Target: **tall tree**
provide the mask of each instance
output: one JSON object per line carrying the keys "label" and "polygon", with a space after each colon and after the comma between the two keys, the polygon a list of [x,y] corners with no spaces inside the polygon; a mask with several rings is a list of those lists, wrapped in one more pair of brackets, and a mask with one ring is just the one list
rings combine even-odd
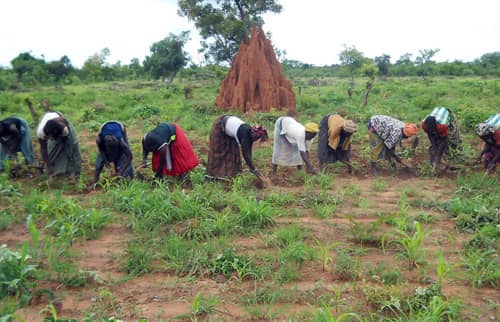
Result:
{"label": "tall tree", "polygon": [[187,54],[183,49],[184,44],[187,42],[189,35],[189,31],[185,31],[178,35],[172,34],[160,41],[153,44],[150,49],[151,53],[151,56],[146,56],[143,64],[145,70],[151,74],[154,78],[158,79],[160,78],[168,84],[172,82],[179,70],[187,64],[188,58]]}
{"label": "tall tree", "polygon": [[83,66],[81,70],[85,78],[92,80],[105,80],[105,69],[110,66],[107,60],[110,55],[110,50],[107,48],[103,48],[100,52],[96,53],[91,56],[85,61]]}
{"label": "tall tree", "polygon": [[375,63],[378,68],[379,74],[382,78],[384,81],[387,77],[389,72],[390,60],[391,56],[386,54],[382,54],[381,56],[378,56],[373,59]]}
{"label": "tall tree", "polygon": [[53,76],[55,81],[58,82],[65,77],[71,73],[74,69],[69,58],[65,55],[58,59],[60,60],[49,62],[47,65],[47,72]]}
{"label": "tall tree", "polygon": [[45,73],[45,60],[36,58],[28,52],[23,52],[25,53],[21,53],[10,62],[17,76],[17,81],[20,82],[26,80],[26,78],[30,78],[34,81],[41,81],[40,77]]}
{"label": "tall tree", "polygon": [[283,7],[275,0],[179,0],[178,3],[179,8],[178,13],[180,16],[187,17],[190,21],[194,21],[195,25],[203,39],[201,52],[204,52],[207,60],[211,57],[216,62],[226,62],[231,64],[234,57],[238,50],[240,43],[247,40],[249,36],[253,25],[263,25],[263,20],[262,15],[267,12],[280,13]]}
{"label": "tall tree", "polygon": [[422,49],[424,50],[419,50],[420,55],[416,57],[415,64],[416,62],[417,70],[417,75],[422,77],[423,78],[428,75],[431,74],[431,65],[435,64],[434,63],[432,59],[436,53],[437,54],[440,50],[441,49]]}

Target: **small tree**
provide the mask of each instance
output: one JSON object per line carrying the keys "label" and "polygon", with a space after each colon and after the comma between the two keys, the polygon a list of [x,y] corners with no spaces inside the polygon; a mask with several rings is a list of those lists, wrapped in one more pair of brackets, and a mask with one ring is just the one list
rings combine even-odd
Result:
{"label": "small tree", "polygon": [[375,80],[375,76],[379,71],[379,69],[375,64],[372,63],[368,64],[363,64],[362,69],[363,76],[364,75],[368,77],[368,82],[367,80],[366,86],[363,106],[367,107],[368,103],[368,96],[373,86],[373,84]]}
{"label": "small tree", "polygon": [[344,44],[344,49],[339,55],[339,59],[342,65],[346,66],[349,71],[351,78],[351,88],[354,87],[354,76],[355,72],[361,68],[363,63],[365,59],[362,52],[358,51],[355,46],[349,47]]}
{"label": "small tree", "polygon": [[151,56],[146,56],[143,64],[145,70],[151,74],[156,79],[160,78],[168,84],[172,82],[179,70],[187,64],[188,60],[187,53],[183,51],[183,47],[188,40],[189,32],[185,31],[178,35],[172,34],[160,41],[153,44],[150,49],[151,53]]}

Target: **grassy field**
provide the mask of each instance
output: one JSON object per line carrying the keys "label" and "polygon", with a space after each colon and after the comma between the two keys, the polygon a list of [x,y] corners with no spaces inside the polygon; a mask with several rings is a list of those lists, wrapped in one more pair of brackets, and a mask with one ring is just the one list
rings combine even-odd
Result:
{"label": "grassy field", "polygon": [[[474,133],[475,124],[500,111],[500,80],[473,78],[393,79],[375,82],[367,107],[361,107],[365,80],[357,79],[352,101],[347,97],[348,79],[323,79],[320,87],[308,86],[307,79],[293,79],[297,95],[299,121],[319,121],[325,114],[339,112],[360,123],[353,141],[355,175],[349,175],[343,165],[329,165],[321,176],[310,176],[299,170],[281,168],[271,187],[255,189],[253,176],[247,171],[231,182],[213,183],[204,182],[210,128],[215,118],[224,112],[213,107],[221,79],[179,79],[169,87],[146,81],[39,88],[23,92],[0,92],[0,118],[19,114],[35,127],[24,101],[28,96],[36,104],[48,98],[53,109],[63,113],[77,128],[83,157],[83,174],[75,184],[63,178],[49,181],[34,171],[21,171],[16,179],[0,174],[0,245],[0,297],[0,320],[38,321],[47,316],[52,321],[70,318],[87,321],[245,320],[338,321],[416,321],[465,320],[488,321],[499,318],[500,272],[498,253],[500,230],[499,171],[484,180],[482,168],[474,162],[482,145]],[[126,124],[135,159],[134,166],[140,165],[142,136],[160,121],[176,122],[185,130],[202,164],[191,175],[193,187],[185,190],[177,181],[152,182],[150,169],[140,170],[146,179],[119,183],[109,171],[104,173],[97,191],[88,192],[96,159],[95,138],[102,122],[116,119]],[[418,170],[418,176],[381,164],[378,178],[368,175],[369,150],[366,123],[373,114],[383,114],[418,123],[436,106],[448,106],[458,115],[464,140],[464,158],[455,171],[433,176],[427,163],[428,138],[420,132],[420,145],[407,162]],[[254,163],[269,176],[274,122],[280,111],[240,116],[249,123],[260,122],[268,129],[272,140],[254,146]],[[190,99],[183,96],[186,86],[193,90]],[[313,164],[318,163],[313,151]]]}

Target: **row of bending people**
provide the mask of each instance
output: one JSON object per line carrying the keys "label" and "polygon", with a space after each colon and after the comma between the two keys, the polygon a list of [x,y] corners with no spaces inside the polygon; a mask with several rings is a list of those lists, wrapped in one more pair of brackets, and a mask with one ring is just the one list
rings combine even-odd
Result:
{"label": "row of bending people", "polygon": [[[275,175],[279,166],[306,166],[306,170],[312,173],[319,173],[312,164],[309,152],[314,138],[318,136],[318,157],[321,171],[326,164],[339,161],[345,163],[351,173],[353,168],[350,161],[352,134],[357,131],[357,125],[352,121],[335,114],[324,116],[319,125],[312,122],[302,125],[291,117],[279,117],[275,124],[272,163],[272,171]],[[255,141],[265,141],[268,137],[266,129],[259,125],[250,126],[238,117],[230,115],[217,117],[213,124],[210,136],[207,170],[209,177],[233,177],[242,171],[241,155],[252,173],[263,180],[261,172],[255,166],[252,159],[252,146]],[[148,153],[152,153],[152,167],[156,177],[170,176],[183,177],[200,163],[190,142],[177,123],[162,123],[143,137],[143,167],[147,164]],[[75,130],[71,122],[56,112],[49,112],[44,115],[37,128],[36,133],[40,144],[42,159],[50,176],[64,174],[74,177],[81,172],[81,158],[79,145]],[[376,115],[370,118],[368,126],[371,148],[370,161],[372,173],[376,174],[376,162],[380,159],[386,159],[393,165],[398,162],[403,164],[402,160],[395,151],[396,146],[404,139],[416,136],[418,129],[417,124],[405,123],[390,116]],[[96,184],[104,167],[113,164],[118,175],[124,177],[133,177],[132,154],[124,125],[117,121],[109,121],[102,126],[96,141],[98,149],[94,179]],[[461,147],[461,140],[456,117],[448,108],[436,107],[422,122],[422,127],[427,134],[431,143],[429,149],[430,160],[435,168],[444,156],[449,160]],[[0,170],[3,170],[3,161],[9,158],[17,158],[17,151],[22,153],[28,165],[33,164],[34,160],[29,127],[26,121],[18,117],[11,117],[0,121]],[[484,158],[486,168],[491,171],[500,160],[500,114],[496,114],[477,126],[476,132],[486,145],[479,155],[478,163]]]}

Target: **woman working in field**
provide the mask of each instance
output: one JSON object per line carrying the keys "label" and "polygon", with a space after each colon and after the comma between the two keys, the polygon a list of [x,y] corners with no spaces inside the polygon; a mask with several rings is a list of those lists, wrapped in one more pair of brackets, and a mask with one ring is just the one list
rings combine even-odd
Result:
{"label": "woman working in field", "polygon": [[351,142],[352,134],[357,131],[357,125],[351,120],[346,120],[339,115],[326,115],[319,124],[318,147],[318,156],[320,163],[320,170],[321,172],[327,163],[333,163],[340,161],[346,164],[350,173],[352,173],[353,169],[350,162],[351,148]]}
{"label": "woman working in field", "polygon": [[166,175],[171,176],[178,177],[182,179],[193,169],[199,164],[199,162],[190,142],[185,135],[181,128],[176,123],[160,123],[157,127],[145,135],[142,141],[143,151],[143,160],[142,165],[146,168],[149,151],[153,153],[152,162],[152,168],[155,173],[155,178],[162,178]]}
{"label": "woman working in field", "polygon": [[435,171],[440,163],[443,156],[445,154],[448,161],[457,157],[459,152],[462,148],[461,144],[462,144],[458,123],[456,118],[449,108],[441,107],[436,107],[421,123],[422,128],[427,134],[430,142],[429,153],[430,161]]}
{"label": "woman working in field", "polygon": [[402,159],[396,153],[395,149],[396,145],[404,139],[414,136],[418,133],[418,129],[417,124],[405,123],[389,116],[381,115],[376,115],[371,117],[368,123],[369,136],[372,149],[370,157],[372,175],[376,175],[376,163],[378,159],[384,159],[388,160],[393,168],[395,168],[395,164],[394,160],[402,164]]}
{"label": "woman working in field", "polygon": [[116,173],[121,177],[133,177],[132,155],[124,125],[120,122],[116,121],[110,121],[105,123],[104,123],[96,140],[98,151],[95,170],[94,181],[94,186],[99,180],[99,178],[104,166],[109,166],[113,162]]}
{"label": "woman working in field", "polygon": [[26,164],[30,166],[34,161],[33,151],[29,125],[25,120],[19,117],[10,117],[0,121],[0,172],[4,170],[4,161],[8,159],[12,158],[17,160],[17,153],[22,152]]}
{"label": "woman working in field", "polygon": [[497,163],[500,163],[500,114],[494,114],[486,121],[477,125],[476,130],[478,135],[485,143],[484,147],[479,156],[477,160],[480,163],[484,157],[484,165],[487,172],[488,173],[495,169]]}
{"label": "woman working in field", "polygon": [[267,130],[260,125],[250,126],[238,117],[229,115],[225,115],[217,118],[213,124],[210,136],[207,170],[209,176],[218,178],[229,177],[233,177],[242,172],[242,164],[241,160],[240,149],[244,159],[251,172],[260,179],[263,180],[262,174],[258,170],[253,163],[252,158],[252,148],[255,141],[266,141],[268,137]]}
{"label": "woman working in field", "polygon": [[279,117],[275,124],[273,153],[272,160],[272,169],[273,175],[277,174],[278,165],[285,166],[297,166],[298,170],[302,168],[302,164],[305,164],[308,172],[316,174],[320,174],[314,167],[311,162],[309,152],[311,148],[313,140],[319,131],[318,124],[310,122],[304,126],[296,121],[293,117]]}
{"label": "woman working in field", "polygon": [[47,112],[42,118],[37,129],[37,134],[41,148],[41,152],[42,158],[47,168],[49,176],[54,176],[62,174],[70,175],[72,179],[79,175],[81,170],[81,159],[79,143],[77,137],[76,132],[72,124],[58,112]]}

